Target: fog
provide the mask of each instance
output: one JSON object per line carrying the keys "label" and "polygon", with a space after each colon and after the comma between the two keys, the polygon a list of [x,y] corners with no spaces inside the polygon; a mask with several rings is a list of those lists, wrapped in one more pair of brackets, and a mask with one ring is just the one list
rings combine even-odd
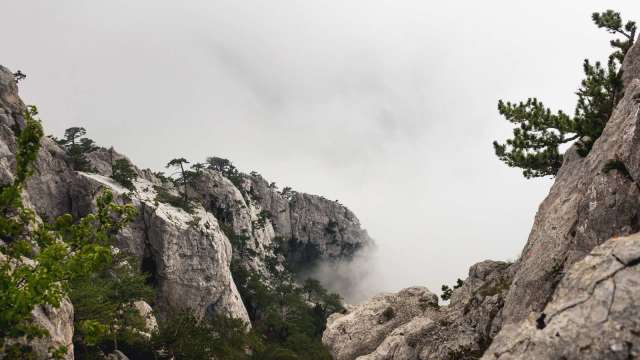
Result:
{"label": "fog", "polygon": [[69,126],[84,126],[91,138],[126,154],[139,166],[161,169],[168,159],[181,155],[195,162],[211,155],[226,157],[247,172],[254,170],[277,184],[339,200],[355,212],[378,245],[375,254],[358,261],[358,269],[341,269],[340,274],[356,274],[357,293],[347,295],[352,302],[380,291],[393,291],[412,285],[424,285],[435,291],[465,275],[470,264],[486,259],[507,260],[517,258],[527,238],[537,207],[550,187],[551,179],[525,180],[517,169],[509,169],[494,156],[491,141],[509,136],[511,127],[496,112],[497,99],[518,100],[535,95],[552,107],[572,112],[583,58],[607,59],[609,35],[591,24],[590,12],[612,8],[621,11],[624,18],[640,19],[640,1],[534,1],[507,0],[465,1],[290,0],[270,1],[168,1],[6,0],[3,4],[1,64],[29,75],[21,84],[21,95],[28,104],[38,104],[47,132],[59,135]]}

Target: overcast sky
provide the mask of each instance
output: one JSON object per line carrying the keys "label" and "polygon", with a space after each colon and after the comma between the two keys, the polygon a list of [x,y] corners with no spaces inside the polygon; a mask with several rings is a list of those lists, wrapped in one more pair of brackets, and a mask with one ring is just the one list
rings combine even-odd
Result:
{"label": "overcast sky", "polygon": [[160,170],[168,159],[179,155],[198,162],[211,155],[227,157],[246,172],[254,170],[278,184],[339,200],[355,212],[380,248],[371,265],[373,276],[367,291],[396,290],[411,285],[426,285],[434,291],[460,277],[465,278],[469,265],[485,259],[516,259],[525,243],[537,208],[551,185],[550,179],[524,180],[519,170],[507,168],[494,156],[491,141],[509,136],[511,127],[496,114],[497,99],[517,100],[536,95],[549,105],[572,112],[583,58],[606,59],[609,35],[591,25],[590,12],[610,8],[620,10],[625,18],[640,20],[640,2],[629,0],[532,1],[510,0],[461,1],[355,0],[190,1],[130,0],[90,1],[84,0],[6,0],[0,30],[3,35],[0,63],[29,75],[21,84],[21,94],[26,103],[38,105],[48,133],[59,135],[69,126],[83,126],[100,145],[112,145],[140,166]]}

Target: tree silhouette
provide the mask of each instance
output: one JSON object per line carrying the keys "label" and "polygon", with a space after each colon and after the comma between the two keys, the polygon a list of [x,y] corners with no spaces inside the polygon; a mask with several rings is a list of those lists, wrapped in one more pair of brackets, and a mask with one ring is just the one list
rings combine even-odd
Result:
{"label": "tree silhouette", "polygon": [[607,65],[603,65],[599,62],[592,63],[588,60],[584,60],[583,69],[585,77],[576,93],[578,99],[573,118],[562,111],[553,112],[535,97],[522,102],[516,103],[498,101],[498,111],[508,121],[516,126],[513,131],[513,137],[502,144],[494,140],[493,147],[498,158],[509,166],[522,168],[525,178],[548,176],[555,176],[563,162],[563,156],[558,147],[575,141],[578,153],[582,156],[587,155],[596,139],[600,136],[617,103],[622,96],[623,87],[621,65],[624,57],[633,44],[636,31],[636,24],[630,21],[623,25],[620,14],[611,10],[601,13],[594,13],[591,18],[599,28],[605,28],[609,33],[622,35],[624,39],[614,39],[610,43],[615,50],[609,57]]}
{"label": "tree silhouette", "polygon": [[180,181],[181,180],[183,184],[184,190],[183,196],[185,205],[188,203],[187,185],[187,178],[185,174],[184,165],[190,163],[184,158],[175,158],[173,159],[167,163],[166,168],[178,168],[180,169],[181,177]]}

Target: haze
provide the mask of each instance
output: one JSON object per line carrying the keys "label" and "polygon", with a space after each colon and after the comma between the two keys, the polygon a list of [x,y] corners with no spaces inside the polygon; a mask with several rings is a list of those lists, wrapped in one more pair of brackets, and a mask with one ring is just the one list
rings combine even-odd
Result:
{"label": "haze", "polygon": [[519,100],[535,95],[552,107],[572,112],[584,57],[606,60],[609,36],[591,24],[590,13],[611,8],[622,12],[623,17],[640,21],[640,3],[631,1],[377,1],[373,0],[277,1],[79,1],[5,1],[0,29],[4,36],[0,64],[29,75],[21,84],[21,96],[29,103],[38,105],[48,133],[59,135],[69,126],[84,126],[93,140],[127,154],[137,165],[160,170],[169,159],[180,155],[197,162],[211,155],[226,157],[247,172],[254,170],[280,185],[338,200],[353,210],[379,246],[372,259],[358,263],[370,273],[348,300],[356,301],[380,291],[393,291],[412,285],[425,285],[436,293],[442,284],[466,277],[468,266],[485,259],[515,260],[527,239],[536,209],[550,187],[551,179],[525,180],[517,169],[509,169],[494,157],[491,141],[509,136],[511,127],[496,112],[497,99]]}

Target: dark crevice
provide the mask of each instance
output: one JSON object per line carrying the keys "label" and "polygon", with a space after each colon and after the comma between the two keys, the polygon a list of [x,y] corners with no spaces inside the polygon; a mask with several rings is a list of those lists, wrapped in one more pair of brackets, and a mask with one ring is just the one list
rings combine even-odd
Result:
{"label": "dark crevice", "polygon": [[540,330],[545,328],[546,327],[545,318],[546,320],[546,315],[547,314],[543,313],[536,319],[536,328]]}
{"label": "dark crevice", "polygon": [[616,261],[620,262],[623,266],[617,269],[609,274],[598,280],[592,285],[588,291],[587,297],[581,300],[569,305],[565,306],[549,316],[547,323],[550,323],[553,318],[562,313],[566,311],[576,307],[589,301],[595,292],[596,288],[602,283],[607,280],[612,279],[615,275],[621,271],[634,266],[640,264],[640,258],[633,260],[626,265],[622,260],[612,253],[612,257],[615,257]]}

